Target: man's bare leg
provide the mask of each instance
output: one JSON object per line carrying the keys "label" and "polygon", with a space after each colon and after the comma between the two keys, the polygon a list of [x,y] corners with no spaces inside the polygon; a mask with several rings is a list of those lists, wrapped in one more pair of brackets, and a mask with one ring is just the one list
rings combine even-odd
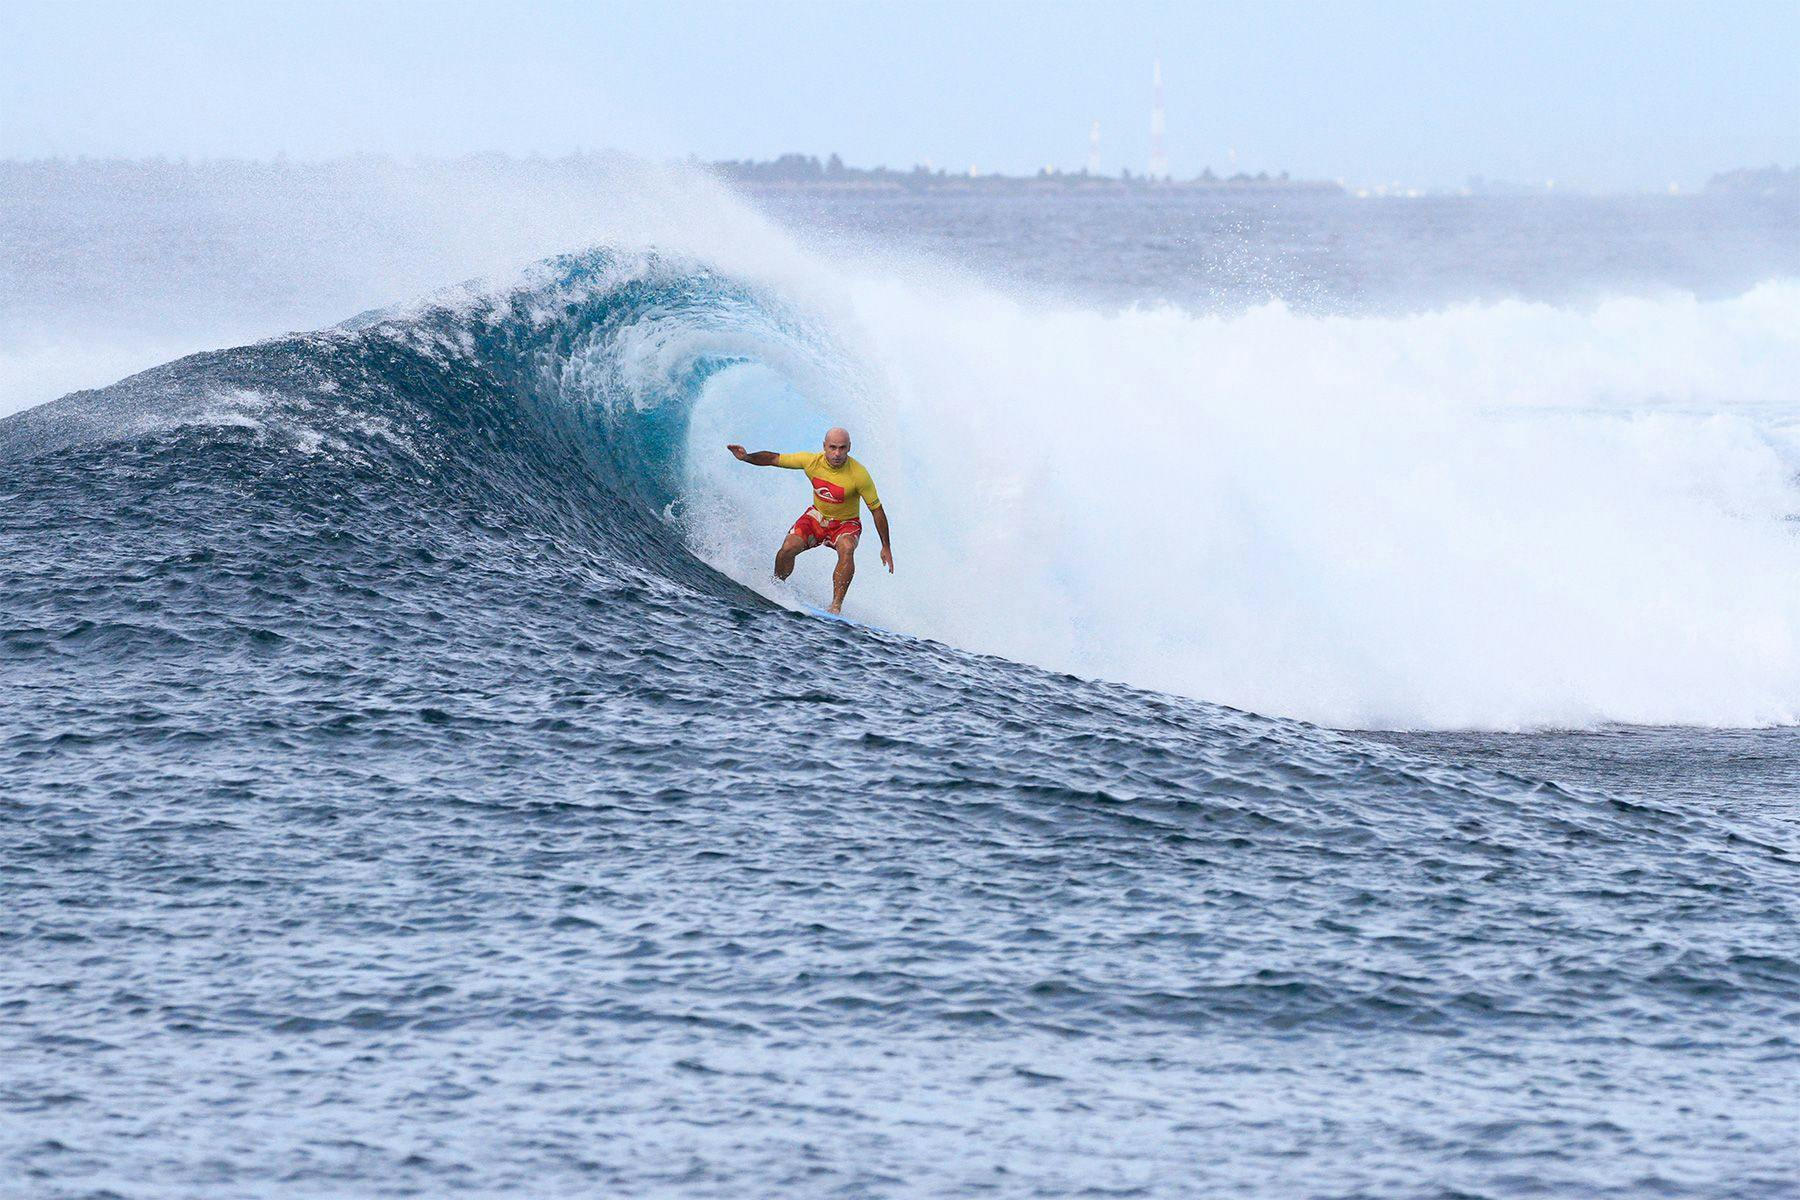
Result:
{"label": "man's bare leg", "polygon": [[852,536],[837,540],[838,562],[833,575],[833,600],[827,611],[834,614],[839,613],[854,574],[854,554],[858,540]]}
{"label": "man's bare leg", "polygon": [[798,554],[812,547],[813,543],[797,534],[790,533],[779,548],[775,561],[774,572],[777,579],[786,580],[792,574]]}

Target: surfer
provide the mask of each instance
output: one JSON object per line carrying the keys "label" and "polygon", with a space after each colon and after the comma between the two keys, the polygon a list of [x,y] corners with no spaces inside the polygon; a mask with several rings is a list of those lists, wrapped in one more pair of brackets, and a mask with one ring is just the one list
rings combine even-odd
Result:
{"label": "surfer", "polygon": [[859,502],[865,500],[882,543],[880,558],[892,574],[893,566],[887,518],[874,484],[864,465],[849,456],[850,437],[846,429],[835,427],[826,432],[821,452],[778,453],[773,451],[746,452],[744,447],[733,443],[726,447],[738,460],[752,464],[806,471],[813,491],[813,505],[793,524],[776,555],[775,576],[782,581],[790,577],[798,554],[822,544],[837,550],[838,562],[833,575],[833,598],[827,612],[838,615],[854,574],[854,554],[862,531]]}

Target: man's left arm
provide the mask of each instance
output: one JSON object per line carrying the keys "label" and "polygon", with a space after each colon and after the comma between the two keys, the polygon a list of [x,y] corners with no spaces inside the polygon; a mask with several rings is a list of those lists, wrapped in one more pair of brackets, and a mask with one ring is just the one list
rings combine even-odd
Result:
{"label": "man's left arm", "polygon": [[871,516],[882,544],[880,555],[881,560],[892,574],[894,567],[891,551],[888,522],[884,507],[875,507],[870,509]]}

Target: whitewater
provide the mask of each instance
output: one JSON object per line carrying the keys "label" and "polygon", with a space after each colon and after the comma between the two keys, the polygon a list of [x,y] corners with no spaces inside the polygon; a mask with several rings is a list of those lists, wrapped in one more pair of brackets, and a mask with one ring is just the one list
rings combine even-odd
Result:
{"label": "whitewater", "polygon": [[[1710,198],[1382,201],[1247,195],[739,196],[690,171],[603,160],[445,164],[8,164],[0,358],[0,650],[0,887],[7,910],[0,1151],[19,1195],[344,1194],[1095,1194],[1781,1196],[1795,1151],[1794,725],[1800,706],[1800,254],[1791,202]],[[877,628],[826,626],[799,613],[829,587],[816,553],[782,586],[768,562],[805,498],[723,448],[803,449],[845,423],[892,514],[897,573],[862,569],[847,609]]]}
{"label": "whitewater", "polygon": [[908,538],[910,570],[857,602],[881,623],[974,650],[1259,711],[1357,727],[1578,727],[1602,723],[1736,725],[1792,723],[1800,703],[1800,545],[1794,537],[1800,445],[1800,286],[1770,283],[1733,300],[1607,300],[1582,313],[1511,301],[1403,317],[1303,317],[1277,302],[1226,317],[1163,308],[1106,314],[1030,306],[936,282],[850,284],[846,325],[865,371],[826,402],[765,404],[756,383],[719,379],[697,407],[688,466],[704,544],[746,585],[766,574],[766,538],[792,500],[714,452],[732,433],[784,448],[847,396],[863,442],[889,449],[888,495],[923,535]]}

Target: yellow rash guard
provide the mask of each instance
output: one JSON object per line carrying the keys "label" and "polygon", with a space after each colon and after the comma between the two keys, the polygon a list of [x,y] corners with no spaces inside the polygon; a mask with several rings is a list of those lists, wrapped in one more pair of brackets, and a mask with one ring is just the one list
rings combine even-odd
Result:
{"label": "yellow rash guard", "polygon": [[832,468],[822,452],[780,453],[775,465],[783,468],[802,470],[808,474],[813,494],[813,506],[824,519],[835,521],[855,519],[860,516],[859,497],[865,500],[871,510],[880,509],[881,501],[869,473],[855,458],[848,458],[842,468]]}

